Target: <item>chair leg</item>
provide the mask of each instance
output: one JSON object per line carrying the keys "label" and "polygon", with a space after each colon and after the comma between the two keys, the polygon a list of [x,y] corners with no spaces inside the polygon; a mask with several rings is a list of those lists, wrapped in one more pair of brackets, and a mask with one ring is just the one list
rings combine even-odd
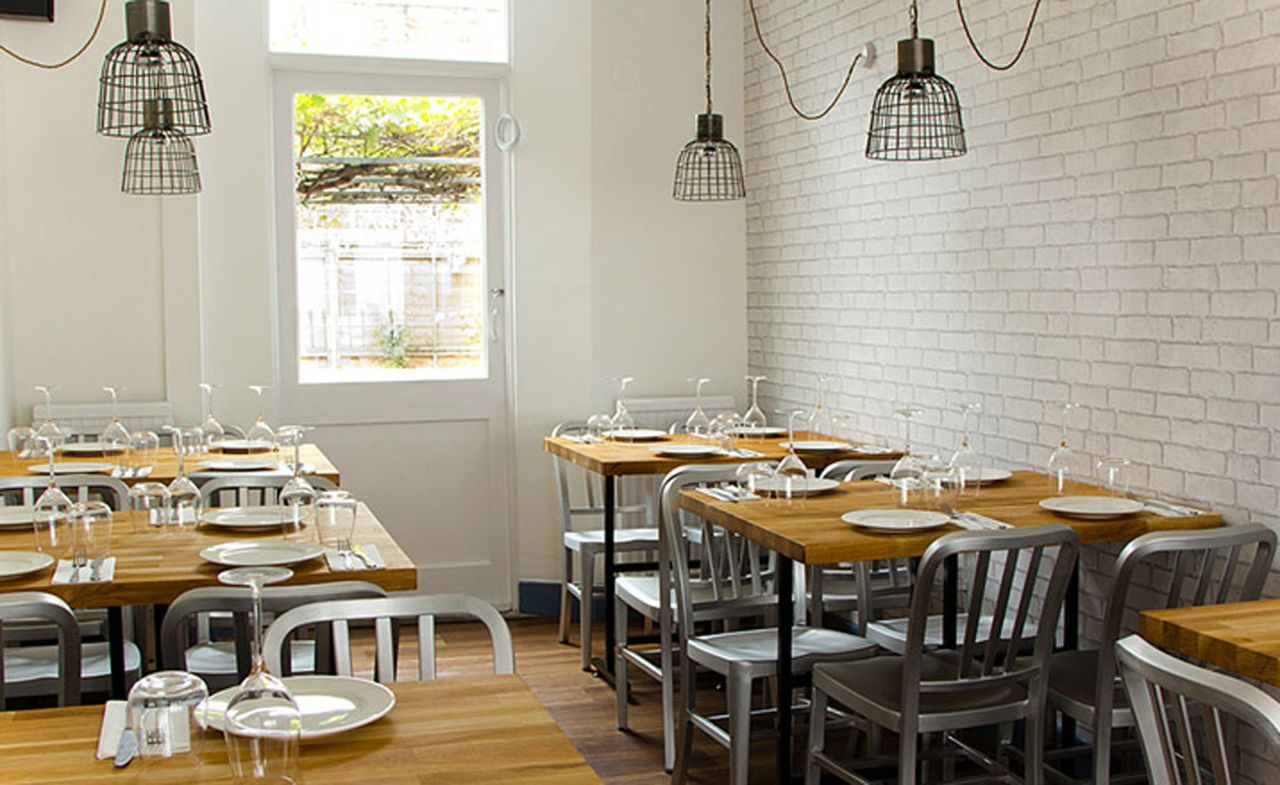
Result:
{"label": "chair leg", "polygon": [[693,722],[689,719],[696,706],[696,683],[693,664],[685,657],[681,657],[684,661],[681,673],[681,681],[683,697],[683,708],[680,715],[680,737],[676,749],[676,755],[672,775],[672,785],[684,785],[686,778],[689,759],[692,749]]}
{"label": "chair leg", "polygon": [[918,777],[917,766],[917,754],[918,736],[913,726],[902,731],[899,743],[899,776],[898,785],[916,785]]}
{"label": "chair leg", "polygon": [[751,733],[751,713],[752,681],[744,671],[736,666],[731,666],[726,685],[727,700],[729,717],[730,751],[730,785],[748,785]]}
{"label": "chair leg", "polygon": [[589,671],[592,654],[592,613],[594,601],[594,570],[596,551],[592,548],[584,547],[579,551],[580,626],[581,667],[585,671]]}
{"label": "chair leg", "polygon": [[616,722],[618,730],[625,731],[628,727],[628,700],[629,696],[628,663],[623,653],[628,643],[628,606],[619,598],[615,597],[615,636],[616,640],[615,671],[615,684]]}
{"label": "chair leg", "polygon": [[[1044,764],[1043,757],[1046,738],[1045,729],[1046,712],[1039,709],[1034,709],[1027,714],[1024,727],[1024,771],[1023,782],[1027,785],[1044,785]],[[1095,785],[1104,785],[1108,780],[1095,780]],[[1095,749],[1095,757],[1099,754]]]}
{"label": "chair leg", "polygon": [[565,549],[564,556],[564,567],[561,585],[560,604],[560,611],[558,623],[558,643],[568,643],[572,599],[569,586],[573,578],[572,560],[573,561],[572,551]]}
{"label": "chair leg", "polygon": [[674,666],[672,621],[669,614],[665,614],[660,620],[660,661],[663,740],[664,746],[664,767],[667,772],[672,771],[675,763],[675,728],[674,683],[675,679]]}
{"label": "chair leg", "polygon": [[824,750],[825,742],[825,725],[828,701],[827,694],[815,686],[812,690],[811,709],[808,752],[806,756],[806,764],[805,785],[819,785],[821,777],[821,766],[816,756]]}
{"label": "chair leg", "polygon": [[1109,717],[1097,716],[1094,731],[1094,741],[1092,753],[1093,765],[1093,785],[1109,785],[1111,766],[1111,753],[1112,731]]}

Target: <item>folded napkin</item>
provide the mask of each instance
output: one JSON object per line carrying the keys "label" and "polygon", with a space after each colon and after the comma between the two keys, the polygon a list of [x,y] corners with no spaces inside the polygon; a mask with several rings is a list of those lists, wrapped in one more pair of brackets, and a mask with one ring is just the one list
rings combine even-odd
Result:
{"label": "folded napkin", "polygon": [[1208,514],[1206,512],[1198,509],[1152,499],[1144,500],[1144,510],[1158,515],[1164,517],[1191,517]]}
{"label": "folded napkin", "polygon": [[956,518],[975,524],[983,530],[1002,529],[1010,529],[1015,528],[1011,524],[973,512],[963,512],[957,514]]}
{"label": "folded napkin", "polygon": [[880,446],[865,444],[854,444],[851,451],[862,454],[875,455],[890,454],[897,451],[893,448],[884,446]]}
{"label": "folded napkin", "polygon": [[362,545],[362,549],[369,559],[374,563],[375,567],[366,567],[361,559],[352,553],[349,563],[345,556],[335,549],[325,548],[325,559],[330,571],[358,571],[368,569],[384,569],[386,565],[375,545]]}
{"label": "folded napkin", "polygon": [[136,468],[130,467],[117,467],[112,470],[110,475],[114,478],[143,478],[148,476],[153,472],[153,467],[149,466]]}
{"label": "folded napkin", "polygon": [[100,760],[113,759],[116,754],[120,738],[127,724],[127,702],[123,700],[110,700],[104,706],[102,725],[98,742],[96,757]]}
{"label": "folded napkin", "polygon": [[742,458],[763,458],[765,453],[743,448],[726,449],[724,452],[731,457]]}
{"label": "folded napkin", "polygon": [[709,486],[698,489],[703,493],[719,501],[730,502],[757,500],[761,498],[759,495],[748,492],[744,489],[738,488],[732,490],[722,487]]}
{"label": "folded napkin", "polygon": [[[51,583],[55,585],[73,583],[74,566],[71,560],[59,560],[54,574]],[[99,570],[98,583],[109,582],[113,580],[116,561],[116,557],[108,557],[103,561]],[[82,584],[92,582],[92,562],[91,560],[80,569],[79,578],[75,583]]]}
{"label": "folded napkin", "polygon": [[565,439],[573,442],[587,444],[601,442],[605,440],[589,435],[568,435],[563,437]]}

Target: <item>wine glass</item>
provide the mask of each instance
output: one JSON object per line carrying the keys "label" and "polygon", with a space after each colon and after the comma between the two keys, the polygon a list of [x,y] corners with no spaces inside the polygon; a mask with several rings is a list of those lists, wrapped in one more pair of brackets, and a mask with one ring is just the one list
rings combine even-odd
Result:
{"label": "wine glass", "polygon": [[217,443],[225,437],[225,430],[218,420],[214,417],[213,406],[214,390],[221,385],[202,382],[199,386],[202,392],[202,421],[200,426],[204,434],[204,443],[203,448],[205,452],[211,451]]}
{"label": "wine glass", "polygon": [[1106,456],[1098,461],[1096,467],[1098,480],[1111,495],[1126,497],[1130,496],[1130,478],[1131,462],[1126,458],[1115,456]]}
{"label": "wine glass", "polygon": [[111,420],[99,437],[103,450],[104,456],[112,455],[116,457],[116,471],[122,475],[127,471],[128,458],[127,453],[130,440],[130,432],[119,419],[118,395],[127,388],[103,387],[102,389],[111,399]]}
{"label": "wine glass", "polygon": [[807,490],[806,478],[811,472],[805,463],[800,459],[795,450],[795,427],[797,418],[805,418],[806,414],[802,409],[789,412],[788,419],[789,438],[786,454],[777,465],[776,475],[783,480],[783,491],[788,499],[792,498],[795,487],[799,487],[802,493]]}
{"label": "wine glass", "polygon": [[693,436],[707,436],[711,424],[710,419],[705,413],[701,405],[702,388],[706,383],[711,382],[711,378],[696,378],[692,377],[686,380],[695,383],[695,408],[686,420],[685,426],[686,432]]}
{"label": "wine glass", "polygon": [[978,456],[971,446],[970,439],[971,416],[975,417],[982,412],[982,404],[974,402],[967,402],[960,405],[962,416],[962,439],[960,445],[950,458],[949,465],[954,471],[952,482],[956,483],[959,495],[979,495],[982,478],[982,466]]}
{"label": "wine glass", "polygon": [[821,374],[818,378],[817,401],[814,409],[807,418],[808,428],[811,432],[826,436],[831,435],[833,426],[830,412],[826,407],[826,400],[828,389],[829,377]]}
{"label": "wine glass", "polygon": [[130,490],[129,495],[132,510],[144,512],[148,525],[162,527],[168,522],[168,516],[171,505],[171,495],[169,489],[164,484],[156,482],[144,482],[135,484]]}
{"label": "wine glass", "polygon": [[251,593],[253,634],[251,651],[252,661],[251,671],[229,700],[224,715],[224,733],[232,775],[237,783],[269,783],[283,785],[297,783],[302,723],[302,715],[298,705],[282,680],[267,672],[263,652],[262,587],[290,579],[294,573],[289,569],[277,567],[246,567],[223,571],[218,577],[222,584],[248,587]]}
{"label": "wine glass", "polygon": [[165,430],[172,435],[174,451],[178,459],[178,472],[168,487],[170,498],[170,507],[169,522],[180,528],[189,524],[193,526],[198,525],[203,504],[202,497],[198,486],[185,474],[185,457],[202,449],[203,441],[203,431],[198,427],[183,427],[165,426]]}
{"label": "wine glass", "polygon": [[133,432],[130,438],[129,446],[131,454],[131,465],[129,475],[133,477],[145,477],[150,473],[159,454],[160,438],[156,433],[148,430],[142,430]]}
{"label": "wine glass", "polygon": [[91,501],[74,503],[68,514],[72,544],[73,583],[79,581],[80,574],[92,561],[105,558],[109,553],[111,539],[113,514],[110,506],[103,502]]}
{"label": "wine glass", "polygon": [[45,403],[45,418],[36,429],[36,435],[51,439],[56,440],[59,446],[69,435],[52,420],[52,394],[61,388],[58,386],[38,385],[33,388],[44,395]]}
{"label": "wine glass", "polygon": [[1067,402],[1061,406],[1061,437],[1058,445],[1051,454],[1047,463],[1047,470],[1051,491],[1061,494],[1074,471],[1074,466],[1077,459],[1068,443],[1068,430],[1071,413],[1079,408],[1079,404]]}
{"label": "wine glass", "polygon": [[914,406],[903,406],[894,410],[895,415],[901,418],[904,423],[904,445],[903,450],[904,454],[910,454],[912,449],[911,440],[911,427],[912,419],[923,414],[925,409]]}
{"label": "wine glass", "polygon": [[635,379],[630,376],[613,377],[613,380],[619,383],[619,391],[615,406],[615,412],[610,421],[610,431],[619,432],[635,430],[635,421],[629,413],[624,402],[627,385]]}
{"label": "wine glass", "polygon": [[754,432],[759,432],[768,426],[767,417],[758,404],[758,387],[760,382],[768,378],[763,375],[755,376],[747,375],[746,379],[751,385],[751,405],[743,417],[742,425],[745,429],[750,429]]}
{"label": "wine glass", "polygon": [[135,735],[138,755],[149,779],[173,782],[188,781],[200,767],[205,735],[199,729],[206,724],[204,716],[209,695],[208,689],[203,680],[193,674],[181,671],[161,671],[144,676],[131,689],[128,696],[129,724]]}
{"label": "wine glass", "polygon": [[305,534],[305,530],[317,498],[317,492],[310,482],[302,475],[303,465],[300,458],[300,446],[305,438],[305,432],[312,429],[301,426],[282,426],[278,431],[280,444],[294,447],[294,460],[291,466],[292,475],[281,490],[278,498],[281,509],[282,523],[287,539],[301,539]]}
{"label": "wine glass", "polygon": [[10,451],[16,453],[16,457],[21,459],[30,457],[33,449],[32,440],[35,434],[35,430],[26,426],[18,426],[10,429],[7,434],[8,447]]}
{"label": "wine glass", "polygon": [[910,406],[904,406],[895,410],[895,414],[904,421],[904,440],[903,455],[895,464],[890,473],[890,479],[897,491],[898,503],[902,508],[910,507],[923,486],[926,468],[923,460],[924,456],[914,454],[911,445],[911,424],[913,418],[924,413],[922,408]]}
{"label": "wine glass", "polygon": [[250,385],[249,387],[257,396],[258,413],[254,423],[246,434],[246,438],[251,449],[255,449],[262,445],[267,449],[274,449],[276,442],[275,432],[268,424],[264,415],[264,408],[265,404],[264,393],[272,387],[261,385]]}
{"label": "wine glass", "polygon": [[56,452],[56,444],[46,437],[33,437],[33,455],[43,456],[47,454],[50,459],[49,484],[36,500],[33,509],[33,521],[37,549],[59,559],[69,557],[72,552],[72,536],[68,518],[73,504],[71,499],[56,486],[56,475],[53,471],[53,457]]}

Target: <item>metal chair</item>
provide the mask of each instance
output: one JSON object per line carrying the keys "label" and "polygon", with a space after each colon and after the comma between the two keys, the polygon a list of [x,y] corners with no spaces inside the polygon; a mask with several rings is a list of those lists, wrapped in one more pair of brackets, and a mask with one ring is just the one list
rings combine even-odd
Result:
{"label": "metal chair", "polygon": [[[827,709],[832,700],[877,726],[898,732],[898,785],[916,785],[919,735],[1024,721],[1027,745],[1025,782],[1042,783],[1040,752],[1044,730],[1047,665],[1068,582],[1076,566],[1080,540],[1069,527],[1057,524],[994,532],[960,532],[941,537],[930,545],[922,559],[912,600],[906,652],[859,662],[824,664],[814,667],[807,785],[817,785],[824,769],[849,783],[864,783],[852,765],[839,762],[824,751]],[[925,641],[926,625],[939,576],[948,557],[976,554],[976,577],[968,593],[968,624],[959,630],[958,651],[929,651]],[[1007,613],[1011,622],[1009,639],[979,638],[977,622],[991,592],[996,626],[1003,627]],[[1036,598],[1040,598],[1040,623],[1028,656],[1023,636]],[[1006,776],[1009,772],[999,761],[961,745],[960,752]],[[1004,566],[991,570],[994,556],[1000,556]],[[1047,572],[1047,587],[1037,580]]]}
{"label": "metal chair", "polygon": [[[174,600],[165,614],[160,631],[161,662],[165,668],[196,673],[214,689],[238,684],[250,671],[250,616],[252,609],[251,595],[247,589],[229,587],[210,587],[187,591]],[[277,616],[297,607],[311,603],[386,597],[385,589],[371,583],[355,581],[315,585],[268,587],[262,591],[263,614]],[[318,630],[316,640],[294,641],[291,647],[290,668],[281,673],[326,673],[326,662],[317,662],[316,651],[328,651],[326,644],[328,629]],[[209,625],[200,623],[213,613],[232,619],[233,636],[228,640],[211,641],[208,631]]]}
{"label": "metal chair", "polygon": [[[675,765],[674,648],[674,597],[671,589],[669,563],[659,552],[659,575],[621,575],[615,581],[615,637],[617,644],[615,659],[615,693],[617,724],[619,730],[628,730],[629,680],[629,665],[634,665],[639,672],[660,682],[661,689],[664,766],[670,772]],[[686,538],[675,547],[696,546],[701,539],[701,527],[689,525],[678,505],[680,491],[704,484],[733,481],[736,477],[737,466],[684,466],[669,472],[662,481],[660,516],[674,516],[680,520]],[[746,603],[726,613],[708,603],[715,599],[706,584],[695,581],[692,588],[695,598],[694,618],[698,621],[717,620],[761,613],[773,604],[772,598],[762,595],[754,605]],[[652,660],[652,653],[632,648],[629,643],[629,609],[658,624],[660,639],[657,664]],[[662,587],[666,587],[667,603],[661,603]],[[672,547],[664,541],[662,548]]]}
{"label": "metal chair", "polygon": [[[204,474],[210,478],[200,486],[204,507],[236,507],[265,506],[277,503],[279,494],[292,476],[286,473],[251,473],[217,474]],[[338,486],[321,476],[306,476],[307,481],[318,491],[333,490]]]}
{"label": "metal chair", "polygon": [[[1134,717],[1145,756],[1149,781],[1154,785],[1179,785],[1183,783],[1229,785],[1234,781],[1232,759],[1237,747],[1224,738],[1228,718],[1237,720],[1265,739],[1273,755],[1280,751],[1280,702],[1245,681],[1174,658],[1133,634],[1119,641],[1116,647],[1117,662]],[[1204,738],[1196,740],[1197,725]],[[1198,707],[1199,723],[1192,712]]]}
{"label": "metal chair", "polygon": [[506,623],[494,607],[475,597],[456,594],[440,594],[326,602],[297,607],[279,616],[267,631],[264,646],[268,671],[280,673],[284,647],[298,629],[326,623],[332,625],[333,660],[337,674],[351,676],[352,666],[349,639],[349,622],[373,620],[376,641],[374,679],[383,684],[397,681],[398,637],[394,633],[393,620],[416,617],[418,630],[419,681],[436,679],[435,644],[435,620],[437,616],[462,617],[478,620],[485,625],[492,639],[494,670],[495,676],[514,673],[514,646]]}
{"label": "metal chair", "polygon": [[[1132,586],[1140,570],[1143,582],[1155,586],[1159,577],[1157,558],[1169,554],[1173,561],[1165,590],[1142,591],[1150,607],[1167,608],[1254,600],[1260,596],[1276,550],[1277,534],[1265,526],[1255,524],[1202,530],[1153,532],[1134,539],[1122,550],[1116,562],[1115,577],[1107,598],[1098,650],[1061,652],[1052,656],[1048,698],[1050,707],[1093,728],[1091,783],[1105,785],[1111,781],[1111,743],[1114,729],[1132,727],[1135,719],[1121,687],[1115,665],[1115,646],[1124,625]],[[1051,759],[1073,755],[1085,748],[1053,751]]]}
{"label": "metal chair", "polygon": [[[55,484],[75,502],[100,501],[106,503],[115,512],[130,510],[129,487],[118,479],[104,475],[58,475]],[[5,505],[34,505],[36,498],[49,486],[49,479],[46,475],[32,476],[0,477],[0,497]]]}
{"label": "metal chair", "polygon": [[[603,496],[599,478],[589,473],[571,468],[571,463],[552,455],[562,526],[563,563],[558,638],[561,643],[567,643],[573,597],[579,601],[579,632],[582,669],[589,670],[592,650],[593,600],[603,594],[602,587],[596,587],[596,559],[604,550],[604,529],[575,530],[575,520],[586,517],[602,519],[604,508],[597,500]],[[658,530],[653,527],[626,527],[621,524],[629,516],[644,516],[646,522],[652,518],[649,504],[625,505],[616,506],[615,554],[656,552],[658,544]],[[588,433],[584,422],[563,422],[553,428],[552,437],[576,436]],[[585,493],[585,506],[575,506],[571,470],[581,474]],[[578,577],[575,582],[575,555]]]}
{"label": "metal chair", "polygon": [[56,596],[41,592],[17,592],[0,596],[0,644],[4,637],[4,627],[10,623],[37,621],[57,630],[58,645],[11,648],[0,647],[0,706],[9,698],[56,693],[59,706],[79,705],[82,692],[82,657],[80,628],[68,604]]}
{"label": "metal chair", "polygon": [[[739,535],[713,526],[709,521],[695,519],[701,532],[699,577],[695,579],[685,541],[687,529],[678,513],[679,486],[699,477],[699,467],[686,467],[664,485],[662,522],[665,554],[675,579],[676,617],[681,649],[683,710],[672,780],[677,785],[684,783],[695,727],[730,750],[730,785],[747,784],[752,718],[760,713],[751,709],[754,682],[777,675],[778,630],[775,626],[699,634],[694,624],[708,617],[758,616],[771,605],[777,606],[774,587],[776,559],[759,545]],[[876,648],[864,639],[844,632],[797,625],[792,628],[793,674],[806,674],[820,661],[843,661],[870,657]],[[710,670],[725,678],[728,715],[710,716],[697,711],[696,669]],[[797,618],[803,618],[803,592],[797,592]]]}

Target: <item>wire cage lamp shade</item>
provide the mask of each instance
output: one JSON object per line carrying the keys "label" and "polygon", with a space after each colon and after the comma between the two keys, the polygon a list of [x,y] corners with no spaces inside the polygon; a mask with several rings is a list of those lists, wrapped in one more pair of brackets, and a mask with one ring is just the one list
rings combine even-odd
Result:
{"label": "wire cage lamp shade", "polygon": [[953,85],[934,71],[934,41],[917,37],[913,4],[911,38],[898,41],[898,72],[880,86],[874,99],[866,149],[866,158],[890,161],[920,161],[948,159],[964,155],[967,150],[959,98]]}
{"label": "wire cage lamp shade", "polygon": [[674,199],[685,201],[726,201],[745,198],[745,188],[743,168],[739,152],[733,144],[723,138],[723,117],[718,114],[702,114],[698,116],[696,138],[685,145],[678,157],[673,192]]}
{"label": "wire cage lamp shade", "polygon": [[201,71],[194,55],[185,47],[171,39],[169,7],[165,0],[130,0],[126,5],[128,39],[111,50],[104,60],[100,76],[97,128],[100,134],[111,137],[131,138],[145,129],[145,113],[148,100],[163,99],[171,103],[173,116],[172,129],[189,137],[210,133],[211,125]]}
{"label": "wire cage lamp shade", "polygon": [[129,139],[126,149],[121,189],[124,193],[135,195],[179,195],[200,193],[201,183],[195,150],[190,138],[172,127],[172,108],[162,101],[153,101],[145,105],[144,118],[145,127]]}

